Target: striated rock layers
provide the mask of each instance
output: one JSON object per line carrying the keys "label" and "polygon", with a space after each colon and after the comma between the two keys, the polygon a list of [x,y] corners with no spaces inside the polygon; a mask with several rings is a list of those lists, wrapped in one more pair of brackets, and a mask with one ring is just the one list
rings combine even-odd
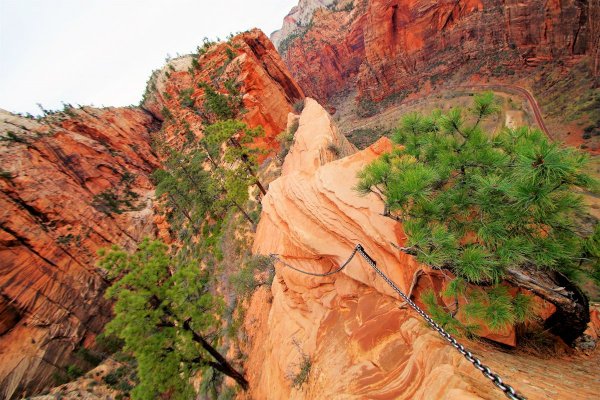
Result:
{"label": "striated rock layers", "polygon": [[94,266],[97,249],[115,244],[133,248],[139,240],[153,231],[151,197],[154,191],[147,175],[159,164],[149,145],[149,132],[157,126],[149,114],[137,109],[86,109],[69,109],[66,114],[55,114],[38,121],[0,112],[0,319],[0,397],[5,398],[37,391],[53,383],[53,374],[67,365],[81,363],[70,354],[77,348],[90,346],[111,315],[111,305],[102,297],[107,284]]}
{"label": "striated rock layers", "polygon": [[[600,22],[600,4],[599,0],[579,1],[574,0],[556,1],[445,0],[441,1],[411,0],[342,0],[334,7],[318,8],[309,25],[291,32],[286,40],[274,35],[288,67],[306,94],[327,104],[335,95],[352,96],[354,86],[358,87],[357,99],[378,101],[413,91],[429,79],[434,83],[460,71],[462,76],[479,74],[500,76],[514,74],[516,70],[551,62],[557,62],[568,65],[584,59],[589,59],[593,75],[600,75]],[[284,31],[290,31],[289,26],[288,16],[284,22]],[[294,9],[290,15],[300,14],[300,10]]]}
{"label": "striated rock layers", "polygon": [[[273,283],[270,311],[266,314],[269,300],[260,292],[246,319],[246,325],[254,344],[246,367],[254,398],[285,399],[316,398],[375,399],[499,399],[503,397],[483,376],[421,321],[376,274],[361,257],[356,256],[341,273],[326,277],[307,276],[276,262],[276,276]],[[357,152],[336,129],[326,111],[314,100],[307,98],[293,146],[285,161],[281,177],[273,182],[262,203],[263,209],[254,244],[254,253],[265,255],[275,253],[289,265],[303,270],[321,273],[331,271],[347,259],[357,243],[361,243],[383,271],[406,293],[417,299],[424,290],[443,284],[444,279],[395,248],[391,242],[403,245],[405,238],[401,224],[382,216],[383,202],[374,195],[361,197],[353,190],[357,171],[381,154],[391,149],[391,142],[384,138],[365,150]],[[524,392],[535,398],[548,398],[554,384],[559,385],[561,378],[552,378],[552,384]],[[509,374],[522,387],[543,373],[543,369],[530,375]],[[570,389],[580,390],[582,399],[594,392],[593,384],[588,385],[580,381]],[[528,369],[518,357],[510,356],[506,363]],[[557,377],[565,376],[564,366],[559,363]],[[311,372],[303,377],[301,372],[308,364]],[[505,364],[496,364],[494,368],[508,369]],[[483,348],[485,355],[494,351]]]}

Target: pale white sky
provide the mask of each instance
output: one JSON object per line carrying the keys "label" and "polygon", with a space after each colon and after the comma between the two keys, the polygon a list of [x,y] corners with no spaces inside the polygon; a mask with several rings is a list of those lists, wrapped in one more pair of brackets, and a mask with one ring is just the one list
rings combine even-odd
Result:
{"label": "pale white sky", "polygon": [[15,112],[40,113],[36,103],[40,103],[47,109],[62,108],[61,101],[75,105],[116,106],[138,104],[145,88],[145,83],[152,70],[162,66],[167,55],[186,54],[195,50],[204,37],[224,39],[229,33],[243,31],[255,27],[262,29],[267,35],[280,28],[284,17],[299,0],[14,0],[0,0],[0,108]]}

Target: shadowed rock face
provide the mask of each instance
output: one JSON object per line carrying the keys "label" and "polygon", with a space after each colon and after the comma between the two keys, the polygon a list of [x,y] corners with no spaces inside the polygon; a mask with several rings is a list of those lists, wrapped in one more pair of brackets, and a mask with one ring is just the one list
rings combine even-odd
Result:
{"label": "shadowed rock face", "polygon": [[[415,0],[354,0],[352,8],[343,6],[349,2],[341,1],[336,8],[319,8],[314,14],[312,25],[286,43],[283,57],[291,72],[308,95],[326,104],[336,95],[347,91],[346,96],[351,96],[354,86],[358,87],[357,98],[378,101],[405,91],[413,91],[428,79],[442,79],[451,75],[461,68],[461,74],[466,76],[477,73],[489,74],[498,68],[500,74],[510,69],[517,70],[550,62],[559,61],[568,65],[589,57],[593,75],[600,75],[600,4],[597,0],[583,1],[553,1],[445,0],[441,1]],[[273,37],[281,43],[281,32]]]}
{"label": "shadowed rock face", "polygon": [[[39,121],[18,117],[5,112],[0,112],[0,130],[4,139],[0,144],[0,167],[2,171],[0,182],[0,360],[0,397],[9,398],[24,391],[31,393],[45,387],[58,367],[77,362],[69,356],[75,348],[90,345],[111,316],[111,304],[102,298],[106,283],[94,265],[98,249],[116,244],[132,249],[142,237],[153,234],[152,213],[152,187],[147,175],[159,164],[149,145],[149,132],[156,127],[153,118],[145,112],[135,109],[95,109],[87,108],[70,110],[71,116],[57,114]],[[126,199],[125,189],[132,191],[131,208],[121,203],[122,213],[113,212],[99,199],[103,194],[114,193],[121,199]]]}

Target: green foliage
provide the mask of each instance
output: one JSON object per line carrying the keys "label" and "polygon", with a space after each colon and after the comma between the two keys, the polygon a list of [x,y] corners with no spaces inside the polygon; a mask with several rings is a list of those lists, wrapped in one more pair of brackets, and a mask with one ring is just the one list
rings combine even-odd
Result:
{"label": "green foliage", "polygon": [[66,371],[67,378],[70,380],[74,380],[81,376],[84,372],[79,366],[72,364],[67,366]]}
{"label": "green foliage", "polygon": [[132,184],[136,176],[124,170],[119,185],[115,188],[109,188],[94,196],[91,204],[96,209],[108,215],[115,214],[122,214],[123,212],[135,210],[139,207],[135,202],[139,199],[139,195],[131,190]]}
{"label": "green foliage", "polygon": [[216,42],[214,41],[212,41],[206,37],[204,37],[202,47],[198,46],[197,51],[200,56],[201,56],[207,53],[210,48],[216,44]]}
{"label": "green foliage", "polygon": [[169,254],[167,246],[161,242],[145,239],[134,254],[129,254],[117,248],[101,252],[100,266],[108,271],[108,278],[115,281],[106,293],[107,298],[115,300],[114,312],[116,317],[106,326],[106,332],[117,336],[125,342],[124,350],[133,353],[138,363],[139,384],[132,392],[133,399],[154,399],[166,393],[173,399],[186,399],[194,397],[194,390],[188,379],[200,368],[210,362],[217,363],[207,351],[208,339],[199,340],[199,337],[211,337],[218,331],[220,323],[218,316],[223,306],[221,301],[209,293],[209,275],[194,262],[183,261]]}
{"label": "green foliage", "polygon": [[173,115],[171,111],[165,106],[163,106],[163,107],[161,110],[161,114],[165,120],[171,120],[173,119]]}
{"label": "green foliage", "polygon": [[0,179],[11,180],[14,178],[13,174],[9,171],[4,170],[0,169]]}
{"label": "green foliage", "polygon": [[587,157],[573,149],[565,148],[550,142],[540,131],[523,128],[503,131],[495,137],[488,136],[480,129],[479,122],[496,112],[497,107],[491,94],[476,96],[469,116],[459,108],[444,114],[435,111],[430,117],[412,113],[404,117],[393,139],[404,147],[383,156],[361,171],[357,188],[362,193],[377,192],[382,194],[390,211],[404,221],[410,249],[420,261],[438,268],[447,268],[471,282],[498,282],[504,275],[506,268],[516,268],[525,263],[541,268],[557,269],[563,271],[578,267],[584,241],[573,222],[575,216],[582,211],[581,197],[573,191],[573,187],[592,188],[596,183],[586,172]]}
{"label": "green foliage", "polygon": [[281,132],[276,138],[280,144],[280,150],[278,154],[278,158],[283,162],[291,147],[293,143],[294,139],[294,135],[298,128],[299,124],[298,120],[294,120],[290,126],[288,130]]}
{"label": "green foliage", "polygon": [[152,176],[156,186],[156,195],[164,197],[167,206],[170,210],[170,222],[176,230],[186,225],[193,231],[197,231],[201,223],[213,205],[218,196],[217,184],[208,172],[203,168],[206,161],[206,155],[197,150],[186,153],[182,153],[171,150],[169,158],[165,162],[166,170],[160,169],[153,172]]}
{"label": "green foliage", "polygon": [[98,365],[102,360],[102,357],[98,354],[89,350],[84,347],[79,347],[75,353],[75,355],[83,361],[94,366]]}
{"label": "green foliage", "polygon": [[218,120],[227,120],[235,117],[235,111],[234,107],[235,105],[228,96],[218,92],[208,84],[204,82],[201,82],[197,85],[204,90],[204,107],[216,116]]}
{"label": "green foliage", "polygon": [[197,58],[193,57],[192,60],[191,65],[192,63],[192,68],[195,70],[201,70],[201,66]]}
{"label": "green foliage", "polygon": [[298,372],[292,377],[292,386],[298,389],[302,387],[304,383],[308,380],[311,371],[312,365],[312,361],[310,357],[302,353],[302,358],[300,363]]}
{"label": "green foliage", "polygon": [[329,143],[327,146],[327,150],[331,152],[334,156],[339,157],[341,153],[341,150],[339,146],[338,146],[334,143]]}
{"label": "green foliage", "polygon": [[[493,332],[498,333],[503,332],[515,323],[522,323],[530,320],[533,314],[532,297],[519,293],[513,297],[506,286],[498,285],[489,288],[478,290],[468,289],[464,280],[459,278],[452,281],[442,295],[456,299],[454,309],[450,310],[438,303],[435,293],[430,290],[421,295],[421,300],[425,305],[427,310],[434,320],[450,332],[454,334],[471,337],[481,330],[483,324]],[[466,303],[462,309],[459,307],[458,298],[464,299]]]}
{"label": "green foliage", "polygon": [[294,111],[294,113],[299,114],[303,111],[305,105],[305,101],[304,99],[300,99],[296,101],[295,101],[292,107]]}
{"label": "green foliage", "polygon": [[187,88],[189,89],[184,89],[179,92],[179,100],[180,104],[182,107],[193,108],[195,103],[194,99],[191,97],[194,91],[193,88]]}
{"label": "green foliage", "polygon": [[27,144],[29,142],[23,136],[12,131],[7,131],[5,136],[0,136],[0,142],[17,143]]}
{"label": "green foliage", "polygon": [[[263,284],[270,284],[272,281],[272,276],[271,271],[274,271],[272,261],[270,257],[258,255],[260,256],[254,256],[247,260],[240,270],[230,277],[230,281],[237,295],[243,298],[253,293],[257,287]],[[257,275],[267,273],[267,278],[260,279]]]}
{"label": "green foliage", "polygon": [[[255,139],[264,135],[262,127],[251,129],[243,122],[236,120],[225,120],[205,127],[205,136],[201,141],[213,160],[218,160],[217,165],[226,164],[227,168],[215,168],[215,173],[219,175],[223,183],[227,201],[243,205],[249,199],[248,186],[252,184],[262,187],[256,176],[257,158],[261,151],[248,145],[253,143]],[[222,152],[223,145],[227,145]]]}
{"label": "green foliage", "polygon": [[[361,193],[377,193],[385,199],[386,213],[402,221],[408,240],[405,251],[434,268],[448,269],[466,282],[497,285],[509,269],[529,268],[557,270],[570,276],[576,270],[593,274],[594,268],[584,266],[598,263],[597,241],[585,238],[590,234],[575,223],[583,211],[582,198],[573,188],[596,189],[598,183],[587,174],[587,156],[574,149],[562,147],[549,141],[541,131],[527,128],[505,129],[495,136],[483,132],[480,122],[497,112],[498,108],[492,93],[475,96],[471,110],[453,109],[444,114],[437,110],[428,116],[414,113],[404,116],[392,139],[401,146],[382,156],[360,171],[356,189]],[[487,291],[487,298],[467,306],[468,314],[480,316],[494,330],[521,319],[527,302],[521,297],[508,301],[501,286]],[[589,264],[581,263],[582,258],[590,260]]]}
{"label": "green foliage", "polygon": [[235,52],[230,48],[228,46],[225,51],[226,51],[226,54],[229,61],[232,61],[236,56]]}

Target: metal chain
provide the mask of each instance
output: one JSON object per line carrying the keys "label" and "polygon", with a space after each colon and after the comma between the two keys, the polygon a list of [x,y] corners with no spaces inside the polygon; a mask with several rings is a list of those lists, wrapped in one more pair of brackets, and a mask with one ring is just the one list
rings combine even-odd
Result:
{"label": "metal chain", "polygon": [[336,269],[332,271],[325,273],[315,273],[302,270],[295,267],[285,262],[279,258],[279,254],[270,254],[270,256],[273,260],[278,261],[285,266],[298,272],[308,275],[322,277],[329,276],[337,273],[341,271],[348,265],[355,255],[359,249],[357,245],[353,251],[348,259]]}
{"label": "metal chain", "polygon": [[385,275],[377,266],[375,261],[368,255],[362,245],[357,244],[349,258],[336,270],[322,274],[305,271],[294,267],[282,261],[276,253],[270,255],[273,259],[280,262],[285,266],[301,273],[314,276],[328,276],[339,272],[345,268],[357,253],[361,255],[382,279],[412,308],[437,332],[471,363],[477,369],[497,387],[511,400],[527,400],[524,396],[520,394],[511,386],[503,381],[500,376],[492,371],[488,366],[484,364],[437,323],[423,310],[399,289],[392,280]]}

